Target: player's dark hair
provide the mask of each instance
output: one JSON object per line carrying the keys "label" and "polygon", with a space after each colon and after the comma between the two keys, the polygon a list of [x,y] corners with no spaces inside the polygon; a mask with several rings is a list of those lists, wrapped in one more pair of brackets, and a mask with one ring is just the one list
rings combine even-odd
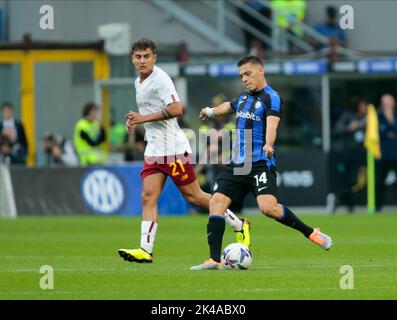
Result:
{"label": "player's dark hair", "polygon": [[252,55],[242,58],[238,63],[238,67],[240,67],[248,63],[252,63],[251,64],[263,66],[263,64],[261,60],[256,56]]}
{"label": "player's dark hair", "polygon": [[131,52],[132,54],[136,51],[141,50],[145,50],[150,48],[152,50],[153,54],[156,54],[156,46],[155,42],[149,39],[145,38],[141,38],[141,39],[137,41],[133,44]]}
{"label": "player's dark hair", "polygon": [[2,103],[1,108],[2,110],[8,107],[8,108],[13,109],[13,106],[11,102],[7,101],[6,101]]}
{"label": "player's dark hair", "polygon": [[83,112],[82,113],[83,117],[87,117],[91,112],[94,109],[98,109],[98,108],[95,103],[91,102],[89,102],[85,104],[83,108]]}

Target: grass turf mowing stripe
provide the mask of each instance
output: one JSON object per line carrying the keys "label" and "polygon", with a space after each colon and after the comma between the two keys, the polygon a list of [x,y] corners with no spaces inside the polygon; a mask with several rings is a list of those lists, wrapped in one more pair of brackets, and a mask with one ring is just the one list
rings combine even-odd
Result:
{"label": "grass turf mowing stripe", "polygon": [[[395,231],[397,215],[384,215],[371,217],[364,215],[343,215],[329,216],[299,215],[303,220],[313,226],[320,226],[322,230],[333,237],[335,246],[331,252],[326,252],[303,237],[297,232],[262,216],[250,216],[252,240],[253,266],[247,271],[213,271],[195,272],[188,270],[190,266],[199,263],[207,257],[209,252],[205,237],[205,229],[208,218],[204,216],[160,217],[155,249],[154,264],[142,265],[125,262],[118,256],[117,249],[124,247],[137,247],[140,239],[140,218],[106,217],[21,217],[15,220],[0,219],[0,299],[218,299],[222,300],[233,299],[393,299],[397,297],[396,257],[397,237]],[[40,290],[39,283],[41,276],[39,270],[42,265],[54,266],[54,290]],[[339,268],[344,265],[351,265],[354,270],[354,290],[340,290],[339,283],[342,276]],[[226,225],[223,247],[235,241],[234,234]]]}

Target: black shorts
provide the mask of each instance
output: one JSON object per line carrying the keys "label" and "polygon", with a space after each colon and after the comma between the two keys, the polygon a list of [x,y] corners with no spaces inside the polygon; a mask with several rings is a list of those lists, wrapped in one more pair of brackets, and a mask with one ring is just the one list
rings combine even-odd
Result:
{"label": "black shorts", "polygon": [[227,165],[223,172],[219,176],[214,186],[213,194],[218,192],[225,195],[231,199],[233,207],[242,207],[246,195],[250,192],[256,197],[259,195],[269,194],[275,196],[277,199],[277,185],[276,181],[277,179],[276,170],[274,166],[267,167],[266,161],[259,161],[253,164],[251,172],[246,175],[234,175],[233,171],[234,167],[230,165]]}

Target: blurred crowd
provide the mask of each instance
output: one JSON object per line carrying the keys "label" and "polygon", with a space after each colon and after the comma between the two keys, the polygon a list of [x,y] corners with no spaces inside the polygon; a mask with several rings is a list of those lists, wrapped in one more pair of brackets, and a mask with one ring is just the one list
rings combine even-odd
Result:
{"label": "blurred crowd", "polygon": [[0,163],[7,164],[25,164],[27,159],[28,145],[24,127],[21,121],[14,118],[14,109],[13,105],[9,102],[4,102],[1,107],[2,119],[0,122]]}
{"label": "blurred crowd", "polygon": [[[366,178],[367,154],[364,144],[367,122],[367,110],[369,102],[362,98],[356,97],[352,97],[349,102],[347,110],[334,117],[332,130],[333,138],[332,149],[330,161],[331,167],[331,172],[335,173],[337,179],[339,179],[340,188],[334,187],[334,192],[328,195],[328,210],[335,213],[336,208],[341,205],[346,206],[349,212],[353,212],[355,208],[356,196],[358,192],[366,187]],[[379,133],[381,154],[381,158],[376,161],[376,208],[378,212],[382,209],[384,202],[385,187],[388,174],[393,170],[396,177],[397,175],[397,114],[395,97],[388,93],[384,93],[380,98],[379,104],[377,108]]]}
{"label": "blurred crowd", "polygon": [[[258,37],[255,37],[249,30],[244,30],[245,46],[248,53],[254,54],[263,59],[266,51],[273,47],[277,51],[292,54],[298,54],[303,52],[297,44],[297,41],[308,43],[317,51],[323,50],[327,52],[328,57],[333,61],[340,59],[339,53],[336,49],[337,46],[346,46],[346,34],[340,27],[338,21],[338,11],[336,7],[331,5],[327,6],[324,13],[323,21],[315,25],[311,26],[316,33],[324,37],[328,40],[328,44],[325,44],[316,37],[307,33],[304,26],[306,16],[307,2],[304,0],[271,0],[266,3],[262,1],[252,0],[239,0],[243,6],[238,10],[240,18],[248,25],[253,28],[262,32],[269,41],[264,41]],[[267,21],[275,24],[278,28],[272,31],[271,24],[262,22],[252,17],[252,9]]]}

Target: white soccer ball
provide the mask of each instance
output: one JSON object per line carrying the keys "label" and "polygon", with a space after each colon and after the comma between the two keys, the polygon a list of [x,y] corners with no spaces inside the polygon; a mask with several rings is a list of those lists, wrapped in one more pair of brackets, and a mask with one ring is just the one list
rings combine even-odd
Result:
{"label": "white soccer ball", "polygon": [[247,269],[251,265],[253,258],[250,249],[246,246],[240,243],[232,243],[227,246],[223,251],[222,256],[222,260],[221,258],[223,264],[226,269]]}

